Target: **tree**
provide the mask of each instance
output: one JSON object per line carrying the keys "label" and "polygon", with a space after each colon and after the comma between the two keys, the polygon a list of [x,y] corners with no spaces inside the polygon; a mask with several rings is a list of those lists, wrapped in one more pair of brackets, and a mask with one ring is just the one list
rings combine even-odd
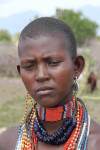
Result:
{"label": "tree", "polygon": [[40,17],[37,15],[35,15],[34,18],[34,20]]}
{"label": "tree", "polygon": [[40,17],[37,15],[35,15],[33,20],[30,19],[30,23],[31,22],[36,19]]}
{"label": "tree", "polygon": [[8,43],[12,43],[12,37],[8,31],[6,30],[0,30],[0,41],[6,42],[8,45]]}
{"label": "tree", "polygon": [[64,10],[60,9],[56,9],[56,15],[53,17],[58,18],[66,23],[70,26],[74,33],[77,43],[82,44],[84,43],[87,38],[90,39],[91,39],[91,38],[96,36],[96,31],[98,27],[97,23],[94,22],[83,16],[82,12],[81,11],[75,12],[73,10],[69,10],[65,9]]}

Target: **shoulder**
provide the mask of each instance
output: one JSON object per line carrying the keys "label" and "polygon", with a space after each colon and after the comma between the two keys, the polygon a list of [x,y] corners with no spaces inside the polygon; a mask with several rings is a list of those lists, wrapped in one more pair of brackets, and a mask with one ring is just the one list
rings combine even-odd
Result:
{"label": "shoulder", "polygon": [[14,150],[16,145],[17,139],[18,137],[19,125],[17,126],[13,126],[7,129],[7,130],[0,134],[0,150]]}
{"label": "shoulder", "polygon": [[100,125],[98,123],[91,119],[90,125],[90,129],[88,142],[87,149],[90,150],[90,149],[93,150],[95,149],[98,150],[100,149]]}

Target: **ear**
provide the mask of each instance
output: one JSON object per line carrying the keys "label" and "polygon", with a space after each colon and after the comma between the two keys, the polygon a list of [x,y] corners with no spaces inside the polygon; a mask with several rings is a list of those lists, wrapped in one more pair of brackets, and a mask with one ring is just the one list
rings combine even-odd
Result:
{"label": "ear", "polygon": [[20,64],[17,64],[17,70],[20,76]]}
{"label": "ear", "polygon": [[85,64],[85,60],[83,56],[82,55],[78,55],[73,58],[74,70],[75,74],[77,77],[78,78],[82,72],[84,68]]}

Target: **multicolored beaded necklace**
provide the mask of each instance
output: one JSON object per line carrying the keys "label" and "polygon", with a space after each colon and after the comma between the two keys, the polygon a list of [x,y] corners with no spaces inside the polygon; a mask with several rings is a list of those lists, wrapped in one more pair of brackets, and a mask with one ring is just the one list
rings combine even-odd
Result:
{"label": "multicolored beaded necklace", "polygon": [[[90,123],[90,118],[87,112],[86,108],[84,104],[79,98],[75,98],[75,96],[73,96],[73,100],[66,104],[66,105],[54,108],[45,108],[41,106],[38,104],[33,105],[33,102],[32,105],[33,107],[31,111],[28,115],[25,123],[23,125],[23,121],[26,115],[27,109],[27,102],[28,96],[27,94],[26,101],[26,109],[25,114],[20,126],[19,131],[19,136],[16,145],[15,150],[37,150],[38,148],[38,140],[42,141],[43,142],[51,142],[52,145],[59,145],[59,144],[64,142],[65,144],[63,148],[63,150],[68,150],[66,149],[75,150],[86,150],[88,139]],[[51,121],[57,121],[65,118],[69,118],[69,121],[64,122],[61,128],[56,132],[53,135],[49,136],[46,132],[46,131],[43,127],[40,122],[40,120]],[[67,128],[71,129],[67,131]],[[32,103],[31,96],[30,98],[30,99]],[[63,135],[62,136],[62,137],[59,136]],[[73,122],[72,124],[70,123]],[[52,141],[54,141],[55,139],[55,142]],[[73,129],[72,127],[73,125]]]}

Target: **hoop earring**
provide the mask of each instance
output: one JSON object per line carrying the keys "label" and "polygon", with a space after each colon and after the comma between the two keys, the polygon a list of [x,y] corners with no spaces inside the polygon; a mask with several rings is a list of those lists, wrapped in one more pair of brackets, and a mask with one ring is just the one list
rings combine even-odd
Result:
{"label": "hoop earring", "polygon": [[74,96],[76,96],[78,89],[77,77],[76,75],[73,81],[73,92]]}

